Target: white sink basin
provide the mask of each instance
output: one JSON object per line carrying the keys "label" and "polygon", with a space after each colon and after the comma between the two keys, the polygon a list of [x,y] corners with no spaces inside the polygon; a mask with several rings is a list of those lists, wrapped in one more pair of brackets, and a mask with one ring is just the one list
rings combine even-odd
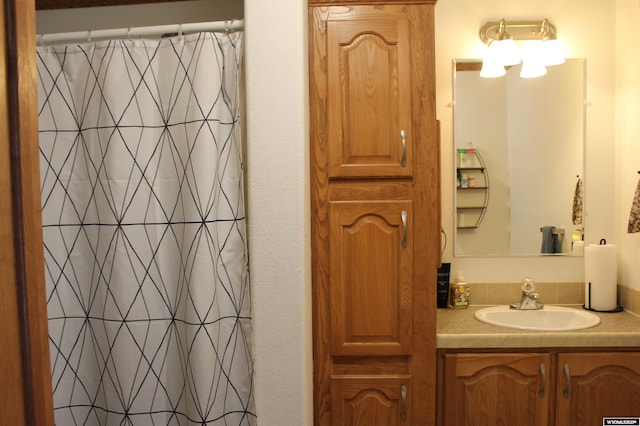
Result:
{"label": "white sink basin", "polygon": [[515,310],[506,305],[497,306],[480,309],[475,313],[475,317],[482,322],[500,326],[525,330],[550,331],[567,331],[583,329],[595,326],[600,323],[600,318],[596,315],[587,311],[566,307],[545,305],[543,309],[539,310]]}

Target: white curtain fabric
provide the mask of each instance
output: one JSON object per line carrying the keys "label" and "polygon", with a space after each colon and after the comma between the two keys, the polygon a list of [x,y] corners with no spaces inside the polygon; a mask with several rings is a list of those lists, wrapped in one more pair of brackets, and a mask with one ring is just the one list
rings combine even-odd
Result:
{"label": "white curtain fabric", "polygon": [[200,33],[156,40],[125,40],[38,47],[38,61],[42,207],[55,416],[57,425],[253,425],[256,421],[252,390],[253,381],[248,267],[243,186],[239,85],[241,80],[242,32]]}

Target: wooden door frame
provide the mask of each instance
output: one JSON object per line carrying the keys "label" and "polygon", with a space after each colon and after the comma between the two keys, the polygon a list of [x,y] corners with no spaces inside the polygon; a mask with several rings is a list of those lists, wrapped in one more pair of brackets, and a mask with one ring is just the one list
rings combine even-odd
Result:
{"label": "wooden door frame", "polygon": [[42,234],[37,123],[37,84],[35,56],[35,5],[33,0],[5,0],[2,17],[2,53],[4,78],[0,97],[3,125],[1,146],[5,159],[0,181],[0,202],[6,207],[2,213],[3,232],[0,244],[7,255],[0,262],[2,273],[2,293],[12,297],[3,301],[0,317],[2,321],[0,362],[3,366],[1,395],[3,424],[45,426],[53,425],[52,389],[49,356]]}

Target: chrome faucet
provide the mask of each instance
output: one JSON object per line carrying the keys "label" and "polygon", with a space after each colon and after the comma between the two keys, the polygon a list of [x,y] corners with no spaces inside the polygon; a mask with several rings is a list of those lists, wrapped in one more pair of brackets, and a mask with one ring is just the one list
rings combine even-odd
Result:
{"label": "chrome faucet", "polygon": [[510,304],[510,309],[523,310],[536,310],[543,309],[544,305],[538,302],[539,294],[533,290],[535,290],[535,281],[530,278],[526,278],[522,280],[522,297],[520,301]]}

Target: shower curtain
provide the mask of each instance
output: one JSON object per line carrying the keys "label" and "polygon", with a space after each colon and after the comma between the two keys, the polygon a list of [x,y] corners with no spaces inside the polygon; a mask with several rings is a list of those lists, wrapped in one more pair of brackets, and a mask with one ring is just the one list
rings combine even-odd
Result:
{"label": "shower curtain", "polygon": [[242,32],[192,34],[153,40],[121,40],[38,47],[39,111],[42,207],[54,406],[57,425],[248,425],[256,423],[252,389],[252,365],[249,285],[243,186],[240,103]]}

